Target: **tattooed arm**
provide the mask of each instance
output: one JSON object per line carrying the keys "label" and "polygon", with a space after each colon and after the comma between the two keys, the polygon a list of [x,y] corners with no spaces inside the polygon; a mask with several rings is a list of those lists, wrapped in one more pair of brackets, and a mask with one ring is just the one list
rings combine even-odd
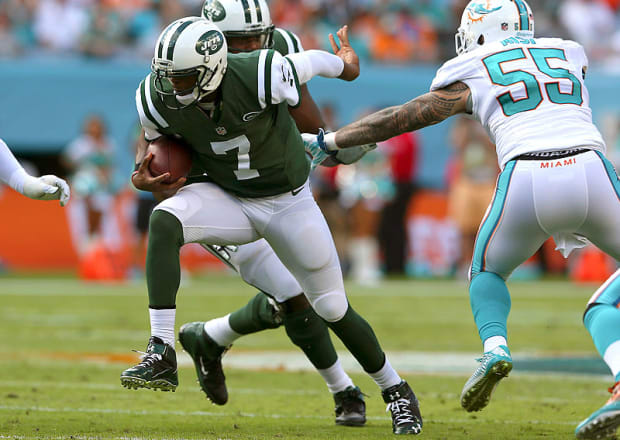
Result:
{"label": "tattooed arm", "polygon": [[461,82],[456,82],[444,88],[427,93],[399,106],[390,107],[379,111],[363,118],[336,131],[331,141],[335,140],[338,149],[358,145],[380,142],[406,132],[417,130],[427,126],[436,124],[457,113],[471,113],[471,93],[467,85]]}

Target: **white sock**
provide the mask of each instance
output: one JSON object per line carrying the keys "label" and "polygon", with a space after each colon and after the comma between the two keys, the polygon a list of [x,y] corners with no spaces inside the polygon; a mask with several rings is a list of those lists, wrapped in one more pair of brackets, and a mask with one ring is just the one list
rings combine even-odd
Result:
{"label": "white sock", "polygon": [[604,354],[604,360],[607,364],[611,370],[614,377],[617,377],[620,372],[620,341],[616,341],[607,347]]}
{"label": "white sock", "polygon": [[392,386],[400,384],[402,380],[396,371],[394,370],[386,357],[384,365],[380,370],[374,373],[369,373],[369,374],[382,391]]}
{"label": "white sock", "polygon": [[497,347],[501,345],[507,346],[507,340],[502,336],[492,336],[494,337],[487,338],[484,342],[484,346],[483,351],[486,352],[490,351]]}
{"label": "white sock", "polygon": [[317,370],[324,379],[329,391],[333,394],[344,390],[350,386],[354,386],[352,379],[349,377],[343,369],[338,358],[335,363],[331,366],[325,369],[321,369]]}
{"label": "white sock", "polygon": [[174,348],[175,346],[175,317],[176,309],[155,309],[149,308],[151,331],[151,336],[159,337],[165,343]]}
{"label": "white sock", "polygon": [[228,315],[205,322],[204,327],[207,334],[221,347],[226,347],[232,344],[237,339],[243,335],[241,335],[233,330],[229,323],[229,319],[230,313]]}

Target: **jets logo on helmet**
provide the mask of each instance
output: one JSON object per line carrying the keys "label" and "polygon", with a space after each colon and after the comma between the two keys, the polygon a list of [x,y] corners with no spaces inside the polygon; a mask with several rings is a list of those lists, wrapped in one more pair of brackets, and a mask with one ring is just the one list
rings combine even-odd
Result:
{"label": "jets logo on helmet", "polygon": [[210,30],[199,38],[196,44],[196,50],[199,54],[204,55],[211,55],[218,52],[222,47],[224,43],[224,38],[222,34],[218,31]]}
{"label": "jets logo on helmet", "polygon": [[529,6],[524,0],[472,0],[466,7],[463,13],[460,26],[455,37],[456,50],[459,55],[470,51],[484,44],[512,37],[533,38],[534,34],[534,24],[533,15]]}
{"label": "jets logo on helmet", "polygon": [[226,37],[238,38],[260,36],[263,49],[272,47],[273,43],[272,35],[275,27],[272,23],[268,6],[265,0],[206,0],[203,5],[202,16],[206,19],[215,22],[222,31]]}
{"label": "jets logo on helmet", "polygon": [[[151,67],[152,72],[155,76],[155,89],[163,103],[169,108],[180,109],[195,103],[216,90],[222,81],[227,65],[227,45],[223,34],[212,22],[199,17],[186,17],[171,23],[161,34],[157,41]],[[172,85],[171,78],[196,79],[187,89],[177,91]]]}
{"label": "jets logo on helmet", "polygon": [[207,19],[214,22],[218,22],[224,20],[226,17],[226,10],[218,0],[207,0],[203,6],[202,16]]}

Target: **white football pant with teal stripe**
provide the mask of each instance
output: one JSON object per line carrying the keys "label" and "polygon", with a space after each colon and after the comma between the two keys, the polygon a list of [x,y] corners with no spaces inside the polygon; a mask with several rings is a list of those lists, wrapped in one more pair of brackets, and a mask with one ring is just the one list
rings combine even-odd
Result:
{"label": "white football pant with teal stripe", "polygon": [[[514,269],[534,254],[549,236],[553,236],[560,251],[566,256],[574,249],[585,246],[585,238],[616,259],[620,259],[620,182],[612,164],[599,152],[588,151],[559,159],[537,160],[510,160],[498,178],[495,195],[480,227],[476,240],[471,269],[470,299],[473,313],[482,340],[495,336],[507,336],[506,323],[510,307],[510,298],[505,282]],[[600,353],[616,375],[620,366],[620,313],[617,307],[620,302],[620,281],[617,276],[610,280],[594,302],[608,306],[608,313],[600,313],[600,306],[591,307],[586,314],[586,324]],[[605,325],[597,325],[599,318]]]}

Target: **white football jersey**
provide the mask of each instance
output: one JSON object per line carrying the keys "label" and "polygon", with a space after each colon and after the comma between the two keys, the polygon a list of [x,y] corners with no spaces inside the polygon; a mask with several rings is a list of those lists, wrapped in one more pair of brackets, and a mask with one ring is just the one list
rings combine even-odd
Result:
{"label": "white football jersey", "polygon": [[564,150],[581,146],[605,152],[605,145],[600,133],[593,123],[588,94],[583,79],[588,63],[583,47],[574,42],[555,38],[526,39],[513,37],[506,40],[486,44],[471,52],[463,54],[445,63],[438,71],[431,85],[431,90],[437,90],[459,81],[464,83],[471,89],[474,116],[482,123],[496,147],[499,164],[502,169],[507,161],[519,155],[530,152]]}

